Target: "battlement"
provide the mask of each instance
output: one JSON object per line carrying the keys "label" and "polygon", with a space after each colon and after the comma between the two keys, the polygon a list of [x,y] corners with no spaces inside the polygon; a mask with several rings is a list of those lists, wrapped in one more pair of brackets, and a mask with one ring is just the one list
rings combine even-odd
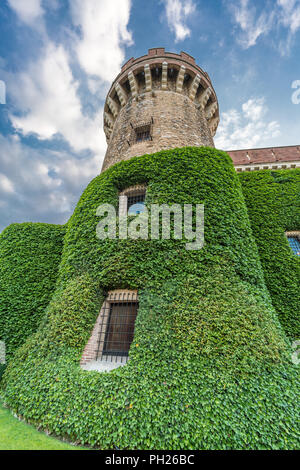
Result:
{"label": "battlement", "polygon": [[116,119],[120,109],[131,99],[136,97],[140,94],[151,91],[155,89],[160,89],[166,91],[173,91],[186,94],[197,106],[207,110],[207,118],[212,134],[215,135],[219,121],[219,108],[216,94],[208,74],[199,67],[192,56],[184,52],[178,54],[166,52],[164,48],[153,48],[148,50],[148,54],[136,59],[134,58],[129,59],[123,66],[120,73],[114,81],[108,93],[104,113],[104,130],[108,141],[109,139]]}
{"label": "battlement", "polygon": [[203,74],[209,79],[208,74],[201,69],[196,63],[194,57],[187,53],[183,51],[179,54],[169,52],[165,52],[165,48],[150,48],[147,54],[136,59],[132,57],[132,58],[127,61],[122,67],[121,72],[122,73],[128,69],[129,67],[149,58],[159,57],[172,60],[174,59],[178,59],[188,63],[188,64],[193,65]]}
{"label": "battlement", "polygon": [[[138,58],[131,58],[124,64],[119,74],[114,81],[108,93],[104,109],[104,131],[106,135],[108,146],[108,150],[103,169],[121,159],[125,159],[144,153],[152,153],[159,150],[189,145],[199,146],[204,145],[214,146],[213,141],[219,122],[219,107],[217,97],[209,76],[196,63],[192,56],[184,52],[178,54],[166,52],[164,48],[151,48],[147,54]],[[150,123],[149,140],[152,144],[134,146],[129,150],[135,143],[133,130],[139,127],[145,127],[145,123]],[[185,127],[185,136],[182,134]]]}

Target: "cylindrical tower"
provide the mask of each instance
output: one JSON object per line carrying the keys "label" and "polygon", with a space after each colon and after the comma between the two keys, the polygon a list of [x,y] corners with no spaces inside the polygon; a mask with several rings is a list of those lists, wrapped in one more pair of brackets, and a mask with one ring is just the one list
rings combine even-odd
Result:
{"label": "cylindrical tower", "polygon": [[195,59],[186,53],[177,54],[165,52],[164,48],[149,49],[148,54],[137,59],[132,58],[125,64],[109,90],[104,109],[104,130],[107,139],[108,147],[104,161],[102,171],[122,160],[127,160],[134,156],[152,153],[165,149],[188,146],[214,146],[213,140],[219,121],[219,110],[217,97],[209,77],[195,62]]}

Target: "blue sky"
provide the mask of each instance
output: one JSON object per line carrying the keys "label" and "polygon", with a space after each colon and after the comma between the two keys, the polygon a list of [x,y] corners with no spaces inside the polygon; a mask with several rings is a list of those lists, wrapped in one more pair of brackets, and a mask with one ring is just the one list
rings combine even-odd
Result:
{"label": "blue sky", "polygon": [[299,126],[300,106],[292,102],[292,83],[300,80],[300,0],[69,0],[0,0],[0,79],[6,84],[6,104],[0,104],[0,231],[10,223],[26,221],[56,223],[63,223],[68,220],[82,192],[91,179],[99,173],[106,148],[105,138],[102,129],[102,113],[106,92],[121,66],[130,57],[144,55],[150,47],[163,47],[172,52],[186,51],[195,57],[197,63],[209,73],[218,96],[221,114],[221,120],[215,141],[217,147],[227,150],[231,149],[300,144]]}

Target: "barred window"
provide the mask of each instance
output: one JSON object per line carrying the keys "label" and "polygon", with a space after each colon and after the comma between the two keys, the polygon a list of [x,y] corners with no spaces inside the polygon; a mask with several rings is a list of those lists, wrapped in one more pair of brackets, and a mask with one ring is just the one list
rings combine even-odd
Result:
{"label": "barred window", "polygon": [[128,215],[137,215],[145,211],[145,191],[144,191],[137,194],[130,196],[128,196],[127,203],[127,209]]}
{"label": "barred window", "polygon": [[295,255],[300,256],[300,239],[298,237],[294,236],[287,236],[289,243],[292,250]]}
{"label": "barred window", "polygon": [[134,337],[135,322],[138,311],[138,292],[135,290],[128,290],[118,289],[113,291],[109,291],[100,311],[90,337],[84,349],[80,363],[82,368],[86,370],[96,370],[100,372],[107,372],[121,366],[126,364],[129,359],[129,350]]}
{"label": "barred window", "polygon": [[129,215],[130,216],[134,216],[139,214],[145,211],[146,188],[146,184],[138,184],[125,189],[119,193],[119,215],[125,216]]}
{"label": "barred window", "polygon": [[138,306],[138,302],[123,302],[121,303],[111,303],[110,306],[109,316],[106,328],[106,333],[103,345],[99,345],[102,352],[102,356],[112,355],[113,356],[123,356],[127,357],[133,339],[135,322],[137,314]]}
{"label": "barred window", "polygon": [[136,142],[140,142],[152,140],[151,133],[151,126],[149,125],[146,125],[138,127],[135,129],[136,137]]}

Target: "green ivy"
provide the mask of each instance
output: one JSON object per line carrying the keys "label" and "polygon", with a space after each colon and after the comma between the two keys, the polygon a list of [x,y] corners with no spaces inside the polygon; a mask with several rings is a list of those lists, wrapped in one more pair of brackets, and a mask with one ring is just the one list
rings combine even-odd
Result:
{"label": "green ivy", "polygon": [[0,238],[0,339],[6,343],[6,353],[8,360],[14,351],[37,329],[46,308],[54,291],[57,278],[58,267],[61,260],[62,246],[66,228],[54,225],[25,223],[23,224],[12,224],[1,233]]}
{"label": "green ivy", "polygon": [[[299,449],[299,370],[290,360],[290,347],[271,302],[265,282],[257,248],[252,233],[241,185],[230,158],[226,153],[209,148],[182,148],[139,157],[115,165],[93,180],[83,194],[68,224],[56,289],[39,328],[16,353],[8,365],[1,383],[4,403],[28,421],[60,436],[104,449]],[[147,183],[147,203],[205,204],[205,247],[198,251],[186,251],[186,240],[99,240],[96,236],[97,217],[96,208],[103,203],[118,204],[119,190],[138,183]],[[139,310],[128,364],[109,373],[88,372],[80,369],[79,362],[107,291],[116,288],[139,289]]]}
{"label": "green ivy", "polygon": [[2,376],[3,375],[6,368],[6,364],[0,364],[0,381]]}
{"label": "green ivy", "polygon": [[285,231],[300,231],[300,169],[292,170],[278,170],[274,171],[266,170],[247,173],[242,173],[240,176],[254,237],[258,246],[260,258],[264,271],[265,280],[275,308],[286,334],[290,337],[296,339],[300,339],[300,323],[299,319],[300,307],[300,291],[299,287],[300,273],[300,258],[295,255],[289,245]]}

